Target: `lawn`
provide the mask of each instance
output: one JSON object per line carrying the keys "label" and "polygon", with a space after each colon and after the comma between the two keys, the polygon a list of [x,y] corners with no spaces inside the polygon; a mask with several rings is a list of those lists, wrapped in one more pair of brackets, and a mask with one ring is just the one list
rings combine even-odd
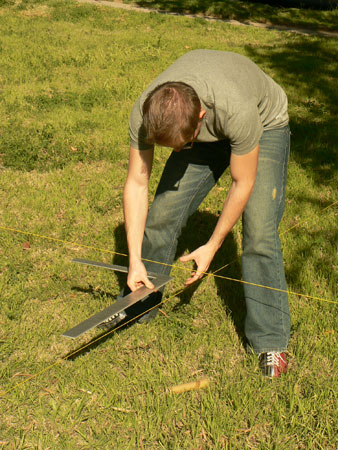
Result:
{"label": "lawn", "polygon": [[[0,447],[5,450],[144,449],[150,450],[261,449],[336,449],[337,397],[337,180],[337,39],[313,37],[181,17],[139,13],[61,0],[0,1],[0,282]],[[231,50],[250,57],[282,85],[289,97],[292,140],[285,215],[280,227],[292,318],[292,334],[289,349],[290,370],[285,378],[268,382],[260,375],[255,357],[246,353],[243,327],[244,307],[240,267],[241,228],[238,223],[215,258],[210,271],[229,265],[190,289],[183,289],[187,267],[176,261],[158,318],[146,325],[132,324],[107,335],[95,329],[74,342],[61,336],[63,332],[113,302],[125,281],[125,275],[77,265],[70,261],[75,257],[127,265],[121,194],[128,166],[128,117],[134,101],[151,80],[178,57],[195,48]],[[227,172],[186,226],[180,241],[178,256],[195,248],[209,237],[231,180]],[[151,200],[169,149],[157,148],[150,188]],[[173,386],[206,378],[210,381],[207,388],[175,395],[168,390]]]}

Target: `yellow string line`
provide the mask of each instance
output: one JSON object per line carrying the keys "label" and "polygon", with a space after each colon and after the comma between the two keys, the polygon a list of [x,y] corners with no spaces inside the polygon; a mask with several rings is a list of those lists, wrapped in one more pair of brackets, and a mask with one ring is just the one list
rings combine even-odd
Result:
{"label": "yellow string line", "polygon": [[178,295],[183,292],[186,288],[186,287],[176,292],[171,296],[166,299],[162,300],[161,302],[138,315],[132,318],[128,321],[105,333],[94,340],[86,344],[68,355],[57,360],[57,361],[38,372],[30,376],[22,382],[16,384],[6,391],[0,393],[0,399],[17,388],[18,387],[23,385],[35,378],[45,373],[49,370],[56,366],[60,363],[68,359],[87,348],[96,343],[107,336],[117,331],[123,327],[136,320],[147,313],[170,300]]}
{"label": "yellow string line", "polygon": [[[120,256],[128,257],[128,255],[126,254],[107,249],[105,249],[84,244],[64,240],[56,238],[31,232],[19,230],[14,228],[8,227],[0,226],[0,229],[13,232],[20,234],[27,235],[49,240],[56,242],[61,243],[68,245],[80,247],[89,249]],[[144,261],[150,262],[183,270],[190,271],[190,269],[188,268],[175,265],[171,265],[163,262],[155,261],[144,258],[141,259]]]}
{"label": "yellow string line", "polygon": [[[299,222],[293,226],[279,234],[279,236],[281,236],[285,234],[295,228],[306,222],[310,217],[308,218],[303,220]],[[226,268],[238,260],[239,257],[237,258],[218,269],[210,275],[215,274]],[[337,201],[333,203],[324,208],[319,212],[323,213],[322,212],[338,203],[338,201]]]}
{"label": "yellow string line", "polygon": [[[335,304],[338,304],[338,302],[324,299],[305,295],[301,294],[299,294],[289,291],[279,290],[282,292],[286,292],[289,294],[303,296],[317,300],[323,301]],[[218,269],[212,273],[209,273],[208,276],[214,276],[222,278],[220,276],[215,274],[217,273],[224,269],[228,267],[232,264],[237,261],[239,257],[234,260]],[[279,234],[280,236],[285,234],[291,230],[301,225],[301,224],[306,222],[309,218],[299,222],[293,226],[283,232]],[[327,209],[337,204],[338,202],[338,201],[336,201],[321,210],[321,213]],[[247,283],[242,280],[241,282],[244,284]],[[269,287],[265,286],[265,288],[269,289]],[[230,280],[234,281],[236,280],[232,279]]]}
{"label": "yellow string line", "polygon": [[237,257],[237,258],[230,262],[226,264],[220,268],[213,272],[209,273],[210,276],[215,276],[215,274],[228,267],[232,264],[237,261],[239,257]]}
{"label": "yellow string line", "polygon": [[[271,290],[279,292],[286,293],[290,295],[294,295],[307,298],[325,302],[336,304],[338,304],[338,302],[337,301],[333,301],[319,297],[309,295],[305,294],[301,294],[293,291],[291,291],[275,288],[246,281],[218,275],[211,274],[212,276],[230,281],[233,281],[253,286]],[[208,273],[202,272],[204,274],[208,275]]]}
{"label": "yellow string line", "polygon": [[[306,221],[310,219],[310,217],[308,217],[308,218],[301,221],[296,224],[290,228],[285,231],[281,233],[280,232],[280,236],[284,234],[306,222]],[[320,214],[321,213],[327,209],[337,204],[338,202],[338,201],[335,201],[335,202],[320,210]]]}
{"label": "yellow string line", "polygon": [[44,239],[46,239],[60,243],[81,247],[94,250],[98,250],[102,252],[109,253],[121,256],[128,256],[128,255],[110,250],[97,247],[91,246],[85,244],[72,242],[39,234],[20,230],[13,228],[8,227],[0,226],[0,229],[26,235],[28,235]]}
{"label": "yellow string line", "polygon": [[[320,301],[336,304],[338,304],[338,302],[333,301],[318,297],[313,296],[271,287],[233,278],[217,275],[215,273],[227,266],[225,266],[213,273],[201,272],[201,274],[227,280],[262,288],[280,292],[289,294],[290,295],[298,295],[298,296]],[[100,248],[71,242],[34,233],[28,232],[23,231],[12,228],[0,226],[0,229],[11,231],[22,234],[29,235],[41,238],[63,243],[69,245],[77,246],[101,251],[104,252],[118,255],[127,257],[127,255],[110,250]],[[183,267],[142,258],[146,261],[171,267],[173,268],[177,268],[181,270],[191,271],[191,269]]]}
{"label": "yellow string line", "polygon": [[216,271],[217,272],[227,266],[225,266],[212,273],[208,272],[201,272],[201,274],[205,275],[208,277],[214,277],[227,280],[229,281],[233,281],[253,286],[262,288],[279,292],[286,293],[289,295],[295,295],[301,297],[303,297],[316,300],[335,304],[338,304],[338,302],[326,299],[319,297],[313,296],[292,291],[285,290],[268,286],[258,284],[251,282],[246,281],[219,275],[216,275]]}
{"label": "yellow string line", "polygon": [[[26,235],[32,236],[57,242],[69,245],[90,249],[121,256],[127,257],[129,255],[110,250],[79,243],[72,242],[35,233],[24,231],[9,227],[5,227],[0,225],[0,229]],[[151,262],[180,269],[181,270],[191,270],[184,267],[173,265],[168,264],[143,258],[144,261]],[[282,235],[288,232],[294,228],[310,219],[308,218],[300,222],[283,232],[279,234]],[[225,268],[237,260],[236,259],[217,270],[213,273],[216,273]],[[338,203],[336,200],[335,202],[322,209],[321,212],[322,212]]]}

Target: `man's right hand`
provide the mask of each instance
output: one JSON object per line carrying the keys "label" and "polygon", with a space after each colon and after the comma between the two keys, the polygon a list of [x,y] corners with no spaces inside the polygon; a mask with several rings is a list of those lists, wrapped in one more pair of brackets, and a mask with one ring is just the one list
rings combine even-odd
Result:
{"label": "man's right hand", "polygon": [[153,289],[154,285],[150,281],[148,278],[146,269],[144,265],[140,260],[136,262],[130,263],[129,268],[127,283],[132,292],[138,289],[143,286],[145,286],[149,289]]}

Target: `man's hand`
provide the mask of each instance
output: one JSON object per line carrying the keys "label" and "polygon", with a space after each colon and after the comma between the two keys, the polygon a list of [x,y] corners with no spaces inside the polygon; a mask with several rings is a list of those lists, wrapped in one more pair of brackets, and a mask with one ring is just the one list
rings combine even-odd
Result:
{"label": "man's hand", "polygon": [[129,268],[127,283],[129,287],[133,292],[143,286],[145,286],[149,289],[153,289],[154,285],[150,281],[147,276],[147,272],[144,265],[141,261],[130,263]]}
{"label": "man's hand", "polygon": [[179,261],[184,262],[194,260],[197,266],[196,270],[192,272],[192,276],[186,280],[185,285],[189,285],[193,283],[202,277],[207,271],[214,256],[216,252],[210,245],[206,244],[189,254],[181,257]]}

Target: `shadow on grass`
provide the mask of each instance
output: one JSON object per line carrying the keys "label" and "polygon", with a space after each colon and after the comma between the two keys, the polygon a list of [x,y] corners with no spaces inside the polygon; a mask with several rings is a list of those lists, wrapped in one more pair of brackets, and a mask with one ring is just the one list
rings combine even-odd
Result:
{"label": "shadow on grass", "polygon": [[102,332],[94,337],[84,346],[83,343],[78,346],[80,347],[76,350],[73,350],[62,358],[63,360],[73,361],[77,359],[78,357],[83,356],[92,351],[112,337],[117,333],[119,333],[123,330],[127,329],[135,323],[134,321],[127,323],[129,321],[125,318],[115,329],[107,330],[102,330]]}
{"label": "shadow on grass", "polygon": [[[247,0],[251,3],[267,4],[276,7],[288,7],[306,9],[310,9],[327,10],[334,9],[338,6],[336,0],[276,0]],[[241,0],[244,1],[246,0]]]}
{"label": "shadow on grass", "polygon": [[[177,14],[188,13],[198,15],[202,15],[211,16],[222,19],[233,19],[245,22],[252,21],[288,26],[300,26],[314,29],[318,28],[337,29],[337,16],[333,12],[329,15],[325,11],[337,10],[337,5],[335,0],[294,0],[267,1],[261,0],[246,1],[230,0],[226,1],[194,0],[133,0],[133,3],[141,7],[155,9]],[[126,4],[131,2],[123,0]],[[297,10],[293,8],[301,8]]]}
{"label": "shadow on grass", "polygon": [[[293,42],[276,47],[261,47],[246,46],[246,55],[262,67],[269,67],[274,74],[274,78],[283,86],[289,96],[290,110],[290,126],[292,134],[291,147],[292,157],[318,185],[327,185],[333,183],[337,173],[337,149],[338,133],[337,129],[338,111],[338,86],[335,80],[338,69],[338,48],[332,41],[324,39],[299,38]],[[301,97],[297,98],[299,92]]]}
{"label": "shadow on grass", "polygon": [[73,286],[70,290],[88,294],[92,296],[92,298],[97,299],[108,298],[112,298],[116,299],[116,295],[107,292],[101,289],[95,288],[91,285],[87,286],[86,288],[78,286]]}
{"label": "shadow on grass", "polygon": [[[299,37],[291,43],[274,47],[261,47],[246,46],[246,54],[261,67],[269,67],[275,78],[285,89],[289,97],[290,108],[291,148],[291,158],[305,171],[307,178],[327,192],[329,187],[332,197],[327,199],[309,196],[307,192],[300,193],[293,201],[300,205],[304,212],[303,221],[306,217],[309,205],[317,206],[322,209],[332,204],[336,196],[337,173],[338,165],[337,151],[338,133],[337,129],[338,115],[338,86],[336,82],[336,75],[338,71],[338,50],[333,41],[324,39]],[[306,245],[299,244],[297,248],[297,256],[288,265],[286,276],[288,283],[297,286],[303,286],[304,261],[312,258],[314,265],[334,298],[336,287],[332,288],[334,277],[333,260],[335,242],[334,229],[334,224],[332,224],[333,233],[323,232],[308,233]],[[330,255],[319,256],[319,246],[332,249],[332,260]],[[323,218],[318,215],[318,223]],[[326,221],[325,227],[329,226]]]}
{"label": "shadow on grass", "polygon": [[[207,241],[216,225],[219,216],[205,211],[196,211],[190,218],[179,239],[176,255],[176,259],[183,254],[191,252]],[[244,341],[244,328],[245,306],[242,287],[240,283],[219,278],[215,278],[217,289],[217,294],[220,298],[227,313],[233,322],[240,339]],[[215,257],[208,271],[213,272],[219,269],[225,265],[235,260],[229,267],[219,272],[219,275],[225,275],[230,278],[241,279],[240,262],[237,258],[237,245],[231,232],[222,247]],[[181,309],[190,302],[192,297],[199,287],[201,283],[205,283],[205,280],[195,283],[176,296],[180,301],[173,309],[173,313]],[[115,241],[117,246],[116,251],[120,253],[127,253],[124,227],[121,225],[115,229]],[[124,275],[116,273],[121,289],[125,286],[126,280]],[[125,264],[123,257],[116,255],[114,258],[114,264]]]}
{"label": "shadow on grass", "polygon": [[[190,253],[200,246],[207,242],[215,227],[218,219],[218,214],[213,214],[206,211],[198,211],[192,215],[182,233],[178,246],[177,253],[177,257],[185,253]],[[215,277],[215,281],[217,290],[217,295],[220,299],[227,314],[233,322],[237,333],[242,342],[245,343],[244,324],[244,319],[246,311],[242,286],[240,283]],[[217,273],[219,275],[229,277],[227,278],[241,279],[240,259],[238,258],[237,245],[232,233],[230,232],[221,248],[216,254],[209,269],[210,273],[217,271],[221,268],[230,263],[230,265]],[[194,284],[179,295],[180,302],[175,306],[174,311],[189,303],[196,290],[198,292],[199,284],[208,282],[206,280]],[[220,211],[223,205],[221,203],[219,207]]]}
{"label": "shadow on grass", "polygon": [[[214,277],[217,291],[217,295],[221,301],[227,315],[233,323],[239,338],[244,346],[247,343],[244,331],[244,322],[246,311],[242,284],[238,282]],[[185,229],[184,229],[178,245],[177,254],[179,256],[185,253],[189,253],[193,251],[201,245],[207,242],[216,225],[218,218],[218,214],[212,214],[206,211],[197,211],[189,220]],[[237,244],[234,238],[233,233],[229,233],[221,248],[216,254],[209,268],[209,272],[212,273],[217,271],[217,275],[224,276],[228,278],[241,279],[241,270],[240,259],[238,256]],[[179,296],[180,302],[174,309],[180,308],[185,304],[189,302],[191,298],[198,289],[197,283],[182,292]],[[220,269],[230,263],[230,265],[221,270]],[[219,205],[220,210],[223,205]],[[194,232],[198,229],[198,233]]]}
{"label": "shadow on grass", "polygon": [[[338,241],[338,230],[333,228],[329,230],[327,228],[324,233],[323,231],[308,232],[306,242],[299,243],[297,247],[297,251],[289,264],[289,268],[286,272],[287,281],[290,285],[301,286],[304,282],[304,267],[307,261],[311,261],[316,278],[313,282],[313,286],[317,294],[309,292],[299,292],[303,294],[315,295],[319,298],[337,300],[337,291],[338,281],[337,272],[335,268],[337,259],[336,252],[336,245]],[[310,299],[311,302],[315,300]]]}

